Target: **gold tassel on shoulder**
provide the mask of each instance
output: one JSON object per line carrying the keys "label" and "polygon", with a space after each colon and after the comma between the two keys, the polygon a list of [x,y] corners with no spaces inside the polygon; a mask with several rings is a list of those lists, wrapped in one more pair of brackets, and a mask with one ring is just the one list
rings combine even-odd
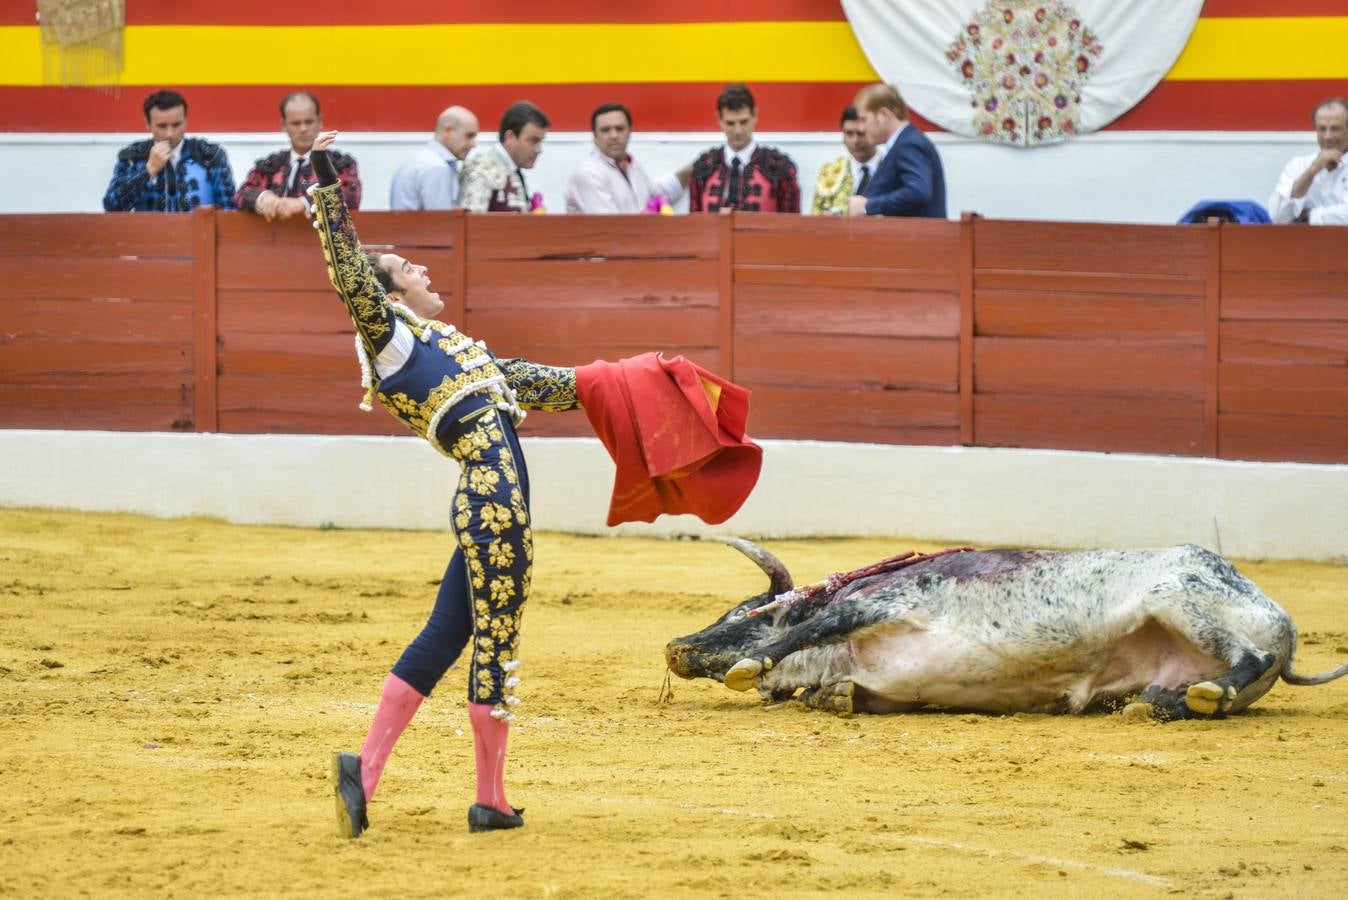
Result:
{"label": "gold tassel on shoulder", "polygon": [[124,66],[123,39],[125,20],[125,0],[37,0],[38,14],[43,51],[43,77],[46,84],[90,87],[115,95]]}

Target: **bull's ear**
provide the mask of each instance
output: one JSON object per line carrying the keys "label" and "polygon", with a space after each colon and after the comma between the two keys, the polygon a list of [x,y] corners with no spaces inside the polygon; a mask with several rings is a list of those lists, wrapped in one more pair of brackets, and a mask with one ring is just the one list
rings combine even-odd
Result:
{"label": "bull's ear", "polygon": [[770,552],[750,541],[735,537],[725,538],[726,543],[738,550],[751,559],[769,576],[771,584],[771,592],[774,596],[793,590],[793,580],[785,565]]}

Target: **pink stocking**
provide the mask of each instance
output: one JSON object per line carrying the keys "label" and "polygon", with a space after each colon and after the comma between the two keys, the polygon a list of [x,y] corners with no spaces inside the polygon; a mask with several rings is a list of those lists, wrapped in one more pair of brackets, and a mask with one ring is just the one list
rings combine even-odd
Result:
{"label": "pink stocking", "polygon": [[372,799],[383,770],[391,751],[424,699],[423,695],[402,679],[391,673],[386,677],[376,712],[369,731],[360,751],[361,777],[366,800]]}
{"label": "pink stocking", "polygon": [[476,757],[476,803],[490,806],[507,815],[513,814],[514,810],[506,800],[503,783],[503,774],[509,730],[509,723],[498,720],[491,715],[495,705],[489,704],[468,703],[470,721],[473,729]]}

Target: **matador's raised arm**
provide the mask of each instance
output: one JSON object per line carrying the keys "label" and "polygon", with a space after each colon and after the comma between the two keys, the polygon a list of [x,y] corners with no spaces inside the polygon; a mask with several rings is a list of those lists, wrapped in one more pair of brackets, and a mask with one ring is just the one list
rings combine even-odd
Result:
{"label": "matador's raised arm", "polygon": [[325,150],[314,148],[310,156],[318,182],[309,192],[312,199],[315,228],[319,231],[330,280],[348,310],[370,358],[374,358],[392,338],[395,315],[385,292],[364,253],[342,196],[338,176]]}

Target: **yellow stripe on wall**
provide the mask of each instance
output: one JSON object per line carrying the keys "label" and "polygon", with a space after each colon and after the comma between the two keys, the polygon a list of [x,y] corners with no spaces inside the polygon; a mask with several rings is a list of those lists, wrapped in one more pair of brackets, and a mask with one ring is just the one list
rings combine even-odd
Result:
{"label": "yellow stripe on wall", "polygon": [[[533,84],[537,83],[751,81],[872,81],[877,79],[846,22],[728,22],[679,24],[477,24],[397,26],[129,26],[125,32],[125,66],[120,83],[194,85],[298,83],[320,85]],[[35,86],[42,84],[38,28],[29,27],[0,28],[0,85]]]}
{"label": "yellow stripe on wall", "polygon": [[[126,66],[118,81],[130,85],[308,84],[312,85],[650,83],[711,82],[864,82],[878,79],[846,22],[725,22],[657,24],[465,24],[374,26],[130,26],[125,31]],[[1213,80],[1348,79],[1348,17],[1201,18],[1167,80]],[[42,85],[40,31],[34,26],[0,27],[0,86]]]}
{"label": "yellow stripe on wall", "polygon": [[1165,79],[1177,81],[1208,80],[1272,80],[1348,78],[1348,17],[1199,18],[1187,45]]}

